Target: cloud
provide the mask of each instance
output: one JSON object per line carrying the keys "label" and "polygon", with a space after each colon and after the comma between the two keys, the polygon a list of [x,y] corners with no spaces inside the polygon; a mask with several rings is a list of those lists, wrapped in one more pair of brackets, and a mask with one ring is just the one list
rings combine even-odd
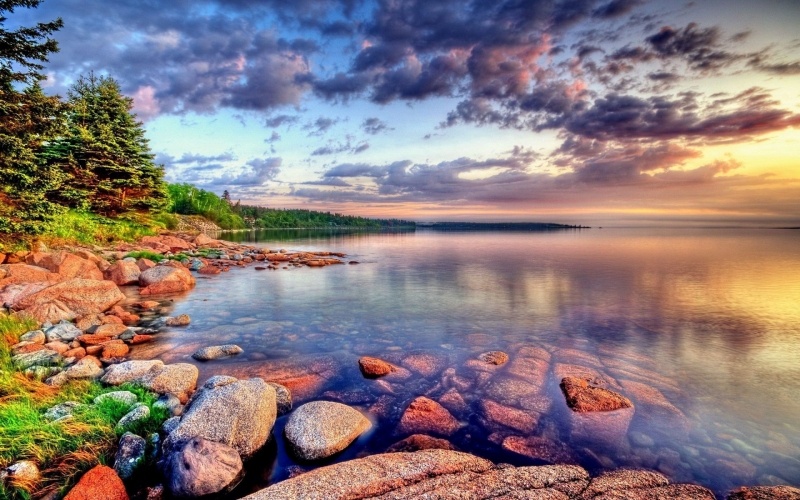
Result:
{"label": "cloud", "polygon": [[265,126],[269,128],[277,128],[283,125],[290,125],[294,124],[298,122],[300,118],[299,116],[294,116],[283,114],[278,115],[265,119]]}
{"label": "cloud", "polygon": [[217,179],[216,184],[224,185],[247,186],[257,186],[262,185],[268,181],[273,180],[280,171],[282,162],[281,158],[275,157],[262,159],[254,159],[247,162],[244,170],[237,175],[232,177],[223,176]]}
{"label": "cloud", "polygon": [[366,119],[362,122],[361,127],[366,134],[376,135],[387,130],[391,130],[387,123],[375,117],[371,117]]}
{"label": "cloud", "polygon": [[322,136],[336,124],[340,121],[332,118],[322,117],[318,117],[315,121],[307,123],[303,126],[303,130],[309,131],[308,136]]}

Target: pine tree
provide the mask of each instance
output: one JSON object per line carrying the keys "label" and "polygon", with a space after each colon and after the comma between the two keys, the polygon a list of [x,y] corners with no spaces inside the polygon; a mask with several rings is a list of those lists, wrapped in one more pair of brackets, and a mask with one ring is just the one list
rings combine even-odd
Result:
{"label": "pine tree", "polygon": [[123,95],[116,81],[108,77],[91,75],[79,79],[68,92],[68,131],[62,139],[51,145],[52,157],[57,159],[62,169],[68,173],[69,179],[55,197],[58,201],[72,207],[86,209],[109,217],[131,212],[145,212],[164,208],[168,200],[162,167],[155,165],[142,125],[131,111],[134,100]]}
{"label": "pine tree", "polygon": [[59,170],[43,158],[42,153],[52,138],[62,129],[62,106],[58,98],[45,96],[38,82],[44,79],[40,72],[49,54],[58,50],[57,43],[48,37],[63,26],[61,19],[11,31],[3,27],[7,19],[6,15],[18,7],[33,8],[39,6],[40,0],[2,0],[0,4],[0,233],[39,232],[44,229],[47,221],[59,211],[59,207],[47,201],[44,194],[58,187],[63,177]]}

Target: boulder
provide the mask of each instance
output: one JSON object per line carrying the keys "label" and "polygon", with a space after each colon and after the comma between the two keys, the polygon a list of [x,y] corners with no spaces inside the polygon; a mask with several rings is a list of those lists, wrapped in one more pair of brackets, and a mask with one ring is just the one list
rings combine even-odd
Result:
{"label": "boulder", "polygon": [[[515,408],[502,405],[491,400],[482,400],[479,405],[480,413],[488,427],[494,430],[502,430],[503,427],[511,429],[527,434],[532,434],[538,425],[539,415],[534,412],[525,411]],[[495,428],[501,425],[500,429]]]}
{"label": "boulder", "polygon": [[195,285],[195,280],[190,271],[179,265],[160,265],[142,272],[139,278],[140,290],[140,295],[152,295],[181,293],[192,289]]}
{"label": "boulder", "polygon": [[135,261],[125,260],[120,260],[111,265],[103,274],[106,279],[111,281],[118,285],[130,285],[138,283],[141,272]]}
{"label": "boulder", "polygon": [[241,458],[235,449],[225,444],[204,439],[200,437],[195,437],[182,442],[166,456],[161,465],[166,487],[174,497],[200,497],[224,492],[235,487],[242,475],[243,465]]}
{"label": "boulder", "polygon": [[196,387],[199,372],[196,366],[186,363],[177,363],[175,364],[165,365],[159,370],[152,370],[136,381],[148,389],[160,394],[173,394],[177,396],[182,403],[185,403],[190,395]]}
{"label": "boulder", "polygon": [[443,407],[438,403],[424,396],[420,396],[413,400],[406,409],[401,418],[396,431],[402,434],[436,434],[445,436],[449,436],[456,432],[461,426],[457,420]]}
{"label": "boulder", "polygon": [[244,458],[251,456],[266,443],[276,419],[276,394],[275,389],[259,378],[244,380],[238,380],[232,377],[211,377],[194,396],[185,410],[178,426],[167,438],[167,447],[194,437],[199,437],[231,446]]}
{"label": "boulder", "polygon": [[800,489],[794,487],[782,485],[783,486],[760,486],[742,487],[733,491],[727,496],[727,500],[800,500]]}
{"label": "boulder", "polygon": [[81,403],[73,401],[66,401],[49,408],[43,415],[43,419],[54,422],[66,420],[72,417],[72,416],[75,411],[85,407],[85,405]]}
{"label": "boulder", "polygon": [[231,344],[224,345],[203,347],[192,354],[192,358],[202,361],[214,360],[217,359],[230,356],[237,355],[243,352],[243,349],[237,345]]}
{"label": "boulder", "polygon": [[157,371],[164,368],[164,363],[159,360],[134,360],[110,366],[101,380],[104,384],[116,386],[128,382],[134,382],[138,379],[146,375],[149,371],[153,370]]}
{"label": "boulder", "polygon": [[57,341],[69,342],[75,339],[83,333],[82,331],[70,322],[63,321],[53,326],[45,331],[46,338],[48,342]]}
{"label": "boulder", "polygon": [[105,393],[98,396],[93,399],[93,403],[96,405],[103,403],[104,401],[111,400],[131,406],[138,401],[138,397],[133,393],[129,391],[114,391]]}
{"label": "boulder", "polygon": [[146,443],[145,439],[135,434],[126,431],[119,440],[117,453],[116,453],[113,467],[120,478],[124,481],[131,479],[134,475],[145,462],[145,457]]}
{"label": "boulder", "polygon": [[194,248],[194,245],[180,238],[173,236],[167,236],[163,235],[161,236],[147,236],[141,239],[140,243],[146,246],[154,245],[153,248],[158,248],[161,246],[168,247],[169,251],[176,253],[186,250],[190,250]]}
{"label": "boulder", "polygon": [[19,301],[15,305],[16,310],[26,310],[51,303],[56,303],[64,306],[74,313],[79,316],[106,311],[125,297],[114,283],[109,281],[75,278],[52,285],[28,296]]}
{"label": "boulder", "polygon": [[389,363],[378,358],[363,356],[358,361],[360,370],[364,377],[369,378],[377,378],[388,374],[396,370],[396,369]]}
{"label": "boulder", "polygon": [[150,409],[147,405],[139,403],[135,406],[116,423],[115,430],[125,430],[132,427],[142,420],[147,419],[150,415]]}
{"label": "boulder", "polygon": [[270,382],[266,382],[275,389],[276,393],[277,416],[281,416],[291,411],[293,406],[292,393],[288,388],[280,384]]}
{"label": "boulder", "polygon": [[79,360],[74,364],[68,367],[64,372],[65,376],[69,379],[77,380],[80,379],[96,379],[102,377],[104,373],[101,362],[95,357],[90,355],[86,355]]}
{"label": "boulder", "polygon": [[11,357],[13,362],[19,370],[24,370],[36,366],[50,366],[59,364],[63,359],[61,355],[58,352],[47,349],[41,349],[33,352],[18,354]]}
{"label": "boulder", "polygon": [[30,283],[10,284],[3,287],[0,284],[0,305],[13,309],[18,301],[51,285],[53,283],[47,282],[37,282],[35,283]]}
{"label": "boulder", "polygon": [[61,321],[70,321],[75,319],[78,315],[63,303],[57,299],[49,302],[34,305],[25,309],[20,314],[31,318],[40,323],[53,323]]}
{"label": "boulder", "polygon": [[205,234],[201,233],[195,237],[193,241],[196,246],[201,247],[209,247],[218,246],[219,244],[218,240],[211,238]]}
{"label": "boulder", "polygon": [[465,473],[469,473],[473,480],[481,473],[493,469],[493,464],[489,461],[465,453],[443,450],[426,450],[413,453],[388,453],[347,461],[316,469],[278,483],[248,496],[241,500],[275,500],[290,499],[321,500],[335,498],[363,498],[374,497],[393,492],[429,479]]}
{"label": "boulder", "polygon": [[128,500],[129,498],[122,481],[115,471],[109,467],[101,465],[97,465],[82,476],[76,485],[64,498],[64,500],[95,500],[99,499],[108,500]]}
{"label": "boulder", "polygon": [[64,251],[60,251],[49,254],[43,254],[38,257],[35,253],[27,257],[33,261],[37,261],[37,265],[59,275],[64,279],[78,278],[94,280],[103,280],[103,274],[100,270],[95,262]]}
{"label": "boulder", "polygon": [[21,264],[0,264],[0,288],[12,284],[23,284],[47,282],[52,283],[59,281],[62,278],[57,274],[51,272],[41,267],[31,265]]}
{"label": "boulder", "polygon": [[327,401],[317,401],[303,404],[291,414],[285,429],[285,434],[295,454],[303,460],[316,460],[328,457],[342,451],[348,446],[359,436],[372,427],[371,422],[358,411],[344,404]]}

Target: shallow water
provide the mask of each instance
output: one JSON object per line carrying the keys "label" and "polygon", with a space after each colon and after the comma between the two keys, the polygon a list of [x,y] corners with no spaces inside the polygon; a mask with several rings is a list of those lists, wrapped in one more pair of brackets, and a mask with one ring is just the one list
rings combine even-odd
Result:
{"label": "shallow water", "polygon": [[[192,325],[161,332],[153,344],[137,347],[131,355],[199,365],[202,379],[221,373],[275,380],[292,387],[297,404],[317,398],[344,401],[370,415],[376,426],[331,462],[382,451],[405,436],[396,432],[398,419],[411,400],[423,394],[437,401],[455,389],[465,404],[445,398],[462,427],[448,438],[458,448],[496,461],[521,465],[571,460],[594,472],[626,466],[656,468],[674,480],[700,483],[720,494],[739,484],[800,484],[800,231],[729,229],[605,229],[532,233],[472,232],[351,233],[287,232],[234,233],[229,237],[276,249],[340,251],[360,264],[270,271],[237,268],[223,275],[199,279],[195,291],[166,303],[170,314],[190,314]],[[579,370],[632,399],[636,410],[629,427],[604,435],[600,426],[574,420],[558,387],[561,375]],[[248,479],[234,494],[241,494],[289,476],[297,465],[305,470],[316,465],[299,463],[285,450],[282,416],[276,425],[273,443],[248,464]],[[409,369],[409,378],[380,383],[362,378],[356,362],[361,355],[377,356]],[[485,399],[526,412],[536,425],[521,432],[491,420],[481,404]],[[198,363],[189,357],[198,347],[235,342],[246,352],[237,358]],[[479,353],[498,349],[510,354],[510,362],[494,370],[474,363]],[[524,455],[512,445],[533,436]],[[420,370],[418,360],[427,359],[427,366]]]}

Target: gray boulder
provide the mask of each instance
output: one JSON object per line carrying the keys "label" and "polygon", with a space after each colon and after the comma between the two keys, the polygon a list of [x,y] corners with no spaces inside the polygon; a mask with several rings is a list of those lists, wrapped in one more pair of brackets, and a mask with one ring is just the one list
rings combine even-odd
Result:
{"label": "gray boulder", "polygon": [[243,349],[237,345],[231,344],[224,345],[203,347],[191,355],[195,360],[205,361],[217,359],[229,356],[237,355],[242,353]]}
{"label": "gray boulder", "polygon": [[315,401],[303,405],[296,409],[289,418],[285,431],[285,435],[297,456],[305,460],[315,460],[328,457],[343,450],[348,446],[360,435],[372,427],[371,422],[358,411],[350,407],[340,403],[326,401]]}
{"label": "gray boulder", "polygon": [[75,411],[85,406],[79,402],[71,401],[66,401],[50,408],[44,413],[43,418],[46,420],[56,422],[70,419]]}
{"label": "gray boulder", "polygon": [[195,437],[186,441],[181,442],[162,462],[162,471],[165,478],[165,485],[174,497],[198,497],[215,494],[232,489],[238,482],[242,475],[243,465],[242,461],[236,450],[225,444],[211,441],[199,437]]}
{"label": "gray boulder", "polygon": [[145,457],[146,443],[144,438],[126,431],[120,439],[117,453],[116,454],[113,468],[121,479],[125,481],[133,477],[136,472],[145,463]]}
{"label": "gray boulder", "polygon": [[244,458],[251,456],[266,443],[276,419],[276,394],[275,389],[259,378],[244,380],[238,380],[232,377],[212,377],[194,396],[185,409],[179,425],[168,437],[165,444],[167,449],[177,443],[196,437],[227,444],[232,447]]}
{"label": "gray boulder", "polygon": [[150,414],[150,410],[148,406],[143,404],[138,404],[119,420],[116,426],[116,430],[124,430],[134,425],[141,420],[148,418]]}
{"label": "gray boulder", "polygon": [[140,360],[133,360],[109,366],[101,380],[103,383],[116,386],[128,382],[134,382],[148,373],[151,369],[159,369],[165,365],[161,360],[152,360],[148,361]]}
{"label": "gray boulder", "polygon": [[104,373],[101,362],[94,356],[86,356],[64,371],[65,376],[69,379],[96,379],[102,377]]}
{"label": "gray boulder", "polygon": [[109,385],[120,385],[127,382],[139,384],[154,392],[161,394],[175,394],[182,403],[187,402],[189,394],[195,389],[199,373],[198,369],[193,365],[185,363],[179,363],[167,365],[158,360],[142,361],[129,361],[109,366],[101,381]]}
{"label": "gray boulder", "polygon": [[108,400],[112,400],[120,402],[130,406],[134,404],[138,401],[138,397],[133,393],[129,391],[113,391],[107,393],[101,394],[93,399],[94,404],[100,404],[104,401]]}
{"label": "gray boulder", "polygon": [[71,322],[62,321],[56,325],[46,330],[45,334],[48,342],[57,341],[62,341],[69,342],[73,340],[78,336],[84,333]]}
{"label": "gray boulder", "polygon": [[50,366],[58,364],[64,359],[62,357],[58,352],[47,349],[42,349],[34,352],[19,354],[12,357],[14,363],[18,369],[23,370],[36,366]]}

